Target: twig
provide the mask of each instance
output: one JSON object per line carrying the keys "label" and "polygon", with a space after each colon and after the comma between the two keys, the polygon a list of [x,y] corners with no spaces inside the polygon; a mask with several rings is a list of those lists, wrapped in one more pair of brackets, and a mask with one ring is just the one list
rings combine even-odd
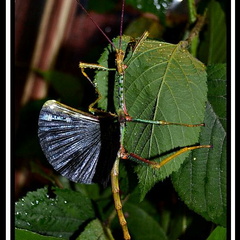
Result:
{"label": "twig", "polygon": [[181,45],[182,45],[182,47],[186,48],[192,43],[193,39],[197,37],[199,34],[205,22],[206,17],[206,13],[205,11],[204,15],[198,15],[198,18],[196,23],[194,27],[191,31],[188,37],[185,41],[183,41]]}

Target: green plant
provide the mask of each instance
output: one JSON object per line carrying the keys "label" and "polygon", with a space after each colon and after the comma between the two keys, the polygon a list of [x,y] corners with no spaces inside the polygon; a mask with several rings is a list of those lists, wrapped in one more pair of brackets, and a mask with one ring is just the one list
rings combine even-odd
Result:
{"label": "green plant", "polygon": [[[207,65],[206,69],[208,90],[207,100],[203,93],[203,102],[208,101],[203,122],[207,125],[202,129],[198,140],[198,133],[188,129],[183,130],[186,137],[179,135],[173,137],[174,131],[168,135],[178,142],[169,149],[166,137],[168,133],[161,133],[159,140],[163,145],[159,148],[166,151],[175,147],[189,144],[210,142],[214,147],[209,155],[205,155],[200,152],[194,152],[189,154],[186,159],[182,158],[181,161],[173,161],[173,165],[158,172],[142,166],[138,166],[134,163],[122,161],[120,168],[120,180],[121,190],[124,197],[124,213],[132,217],[127,218],[130,230],[134,239],[214,239],[214,235],[225,240],[226,214],[226,88],[225,42],[223,38],[216,44],[219,34],[224,35],[225,30],[219,23],[225,24],[224,13],[219,3],[215,1],[209,1],[206,6],[198,6],[208,9],[207,16],[207,29],[203,30],[202,35],[198,39],[198,43],[190,49],[203,62]],[[37,236],[41,238],[50,239],[54,236],[58,238],[75,239],[122,239],[119,234],[120,230],[115,215],[110,187],[104,188],[98,185],[90,185],[74,184],[61,177],[56,178],[55,174],[49,176],[34,165],[38,172],[53,184],[33,192],[29,192],[26,197],[19,200],[16,204],[16,227],[22,229],[28,229],[29,231],[16,230],[16,239],[23,239],[29,234],[29,238],[34,231],[49,237]],[[62,98],[65,96],[65,87],[56,80],[66,78],[63,74],[51,71],[43,73]],[[196,107],[193,101],[193,106],[189,108],[188,116],[202,121],[204,117],[204,108]],[[126,145],[130,148],[136,147],[135,151],[145,148],[135,144],[138,136],[134,136],[129,127]],[[96,77],[100,92],[104,96],[103,83],[98,82],[106,79],[105,72],[99,72]],[[166,98],[161,98],[160,108],[171,116],[171,109]],[[173,97],[180,99],[184,88],[178,92],[179,88],[174,84],[169,88],[174,91]],[[127,86],[130,98],[135,99],[134,90]],[[183,71],[184,75],[188,75],[190,71],[196,70],[196,66]],[[155,152],[151,152],[150,157],[159,154],[157,145]],[[201,234],[194,229],[201,223]],[[155,4],[148,4],[148,9],[151,5],[156,15],[156,8]],[[146,79],[151,86],[152,77],[150,74]],[[185,101],[178,100],[176,105],[185,104]],[[183,202],[179,201],[172,184]],[[101,103],[100,107],[104,108],[104,97]],[[132,32],[131,24],[126,32]],[[200,94],[197,88],[193,95]],[[163,77],[171,79],[165,72]],[[195,80],[202,82],[201,76]],[[170,179],[165,179],[173,171]],[[59,180],[64,189],[59,188]],[[179,58],[183,55],[177,54],[175,58]],[[73,89],[77,89],[75,80]],[[135,30],[136,23],[131,23]],[[165,25],[165,32],[170,28]],[[175,75],[181,74],[172,70]],[[140,107],[129,103],[129,106]],[[150,152],[150,148],[146,148],[146,152]],[[141,50],[147,52],[148,48]],[[212,228],[216,229],[211,234]],[[151,91],[156,90],[152,86]],[[164,179],[162,183],[156,183]],[[24,238],[20,234],[26,234]],[[167,55],[166,50],[162,53]],[[138,124],[139,128],[144,127]],[[160,17],[164,17],[161,12]],[[144,64],[140,69],[144,69]],[[136,115],[140,111],[135,111]],[[189,211],[188,207],[194,211]],[[191,55],[189,59],[193,60]]]}

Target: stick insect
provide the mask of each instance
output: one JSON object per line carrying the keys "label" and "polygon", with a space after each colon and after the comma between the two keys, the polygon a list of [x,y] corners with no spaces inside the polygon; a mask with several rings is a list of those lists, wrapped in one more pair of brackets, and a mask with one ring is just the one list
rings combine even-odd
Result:
{"label": "stick insect", "polygon": [[[210,145],[201,145],[184,147],[177,150],[160,161],[153,161],[134,152],[125,146],[126,140],[126,128],[130,129],[132,124],[136,124],[152,126],[156,128],[163,126],[188,127],[188,128],[205,126],[203,123],[195,124],[172,122],[165,120],[157,119],[157,114],[153,114],[152,118],[148,119],[132,116],[132,110],[129,111],[130,101],[125,82],[128,76],[128,69],[130,64],[145,51],[141,49],[146,47],[158,53],[155,57],[161,58],[160,54],[153,48],[157,45],[159,47],[166,46],[162,42],[147,42],[148,32],[144,32],[142,36],[137,40],[129,40],[127,46],[130,46],[130,58],[122,48],[123,33],[122,35],[124,8],[124,0],[123,0],[121,18],[119,43],[118,47],[109,39],[80,3],[79,4],[86,13],[107,39],[115,52],[115,62],[116,68],[111,68],[98,64],[92,64],[80,62],[79,66],[83,75],[87,78],[92,85],[95,86],[85,71],[85,69],[94,69],[102,71],[116,71],[115,89],[114,100],[115,112],[104,111],[96,107],[103,97],[101,92],[95,87],[98,98],[89,107],[89,113],[83,112],[52,100],[47,101],[43,106],[39,118],[39,131],[38,133],[42,149],[51,165],[62,175],[75,182],[90,184],[94,182],[100,182],[106,185],[110,174],[114,203],[115,207],[125,240],[131,239],[126,220],[122,208],[118,175],[119,177],[119,163],[120,159],[129,159],[134,161],[143,163],[152,169],[159,170],[179,156],[189,151],[201,148],[210,148]],[[179,44],[172,52],[177,50],[184,45]],[[140,82],[144,81],[144,76],[139,76]],[[159,81],[162,85],[164,80]],[[141,67],[137,68],[141,71]]]}

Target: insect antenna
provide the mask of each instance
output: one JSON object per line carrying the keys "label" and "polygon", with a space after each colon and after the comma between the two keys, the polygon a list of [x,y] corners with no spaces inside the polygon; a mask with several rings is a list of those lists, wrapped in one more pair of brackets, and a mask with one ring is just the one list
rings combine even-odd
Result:
{"label": "insect antenna", "polygon": [[115,49],[117,49],[115,45],[113,43],[105,33],[99,26],[91,16],[88,12],[83,6],[80,2],[81,1],[77,1],[79,5],[89,18],[98,29],[103,35],[107,40],[113,47]]}
{"label": "insect antenna", "polygon": [[121,49],[122,40],[123,30],[123,24],[124,12],[124,8],[125,0],[123,0],[122,3],[121,16],[120,29],[119,36],[120,34],[119,44],[119,48],[117,49]]}

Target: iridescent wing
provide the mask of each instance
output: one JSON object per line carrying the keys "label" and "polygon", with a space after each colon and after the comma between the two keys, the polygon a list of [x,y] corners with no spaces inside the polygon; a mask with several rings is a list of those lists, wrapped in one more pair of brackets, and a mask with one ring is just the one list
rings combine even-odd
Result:
{"label": "iridescent wing", "polygon": [[[105,147],[111,144],[105,144],[110,140],[104,131],[109,131],[106,127],[112,124],[105,124],[106,120],[101,120],[101,118],[69,107],[53,100],[48,100],[43,106],[40,113],[38,125],[39,125],[38,135],[40,140],[40,144],[45,155],[50,164],[63,176],[75,182],[79,182],[89,184],[95,182],[105,182],[110,172],[114,159],[109,159],[107,157],[115,158],[119,146],[114,147],[114,152],[108,156],[109,149]],[[108,155],[103,158],[103,153]],[[111,123],[113,122],[111,118]],[[105,148],[103,152],[103,147]]]}

